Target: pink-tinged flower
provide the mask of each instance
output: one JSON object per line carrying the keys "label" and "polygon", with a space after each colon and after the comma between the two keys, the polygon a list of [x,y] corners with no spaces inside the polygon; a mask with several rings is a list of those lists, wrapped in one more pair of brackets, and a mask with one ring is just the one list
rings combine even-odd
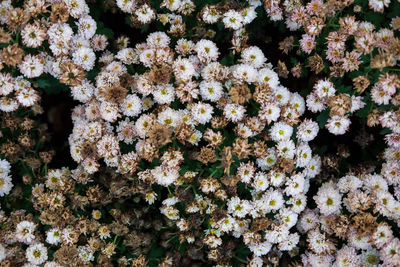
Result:
{"label": "pink-tinged flower", "polygon": [[326,52],[326,59],[327,59],[333,63],[337,63],[342,59],[344,54],[344,50],[343,49],[331,48],[329,46]]}
{"label": "pink-tinged flower", "polygon": [[392,18],[392,20],[390,26],[391,26],[393,30],[400,30],[400,17],[397,16],[397,17]]}
{"label": "pink-tinged flower", "polygon": [[301,41],[300,39],[300,44],[301,48],[305,53],[309,54],[314,50],[316,45],[315,38],[315,37],[305,34],[303,34],[302,37]]}
{"label": "pink-tinged flower", "polygon": [[388,145],[396,148],[400,148],[400,133],[391,133],[393,134],[388,134],[385,136],[385,140]]}
{"label": "pink-tinged flower", "polygon": [[293,12],[291,16],[291,21],[296,22],[294,23],[302,24],[309,19],[309,15],[306,9],[302,6],[299,7],[293,10]]}
{"label": "pink-tinged flower", "polygon": [[369,0],[369,7],[376,12],[380,12],[382,13],[385,7],[388,7],[391,1],[389,0]]}
{"label": "pink-tinged flower", "polygon": [[307,13],[311,15],[319,15],[322,10],[323,5],[323,1],[319,0],[313,0],[307,4],[306,7]]}
{"label": "pink-tinged flower", "polygon": [[301,65],[302,64],[298,63],[293,67],[292,66],[291,72],[294,77],[299,78],[300,78],[302,71]]}
{"label": "pink-tinged flower", "polygon": [[346,56],[342,59],[342,66],[345,71],[349,72],[353,71],[358,70],[359,66],[361,63],[360,59],[361,53],[360,53],[353,51],[351,52],[346,52]]}

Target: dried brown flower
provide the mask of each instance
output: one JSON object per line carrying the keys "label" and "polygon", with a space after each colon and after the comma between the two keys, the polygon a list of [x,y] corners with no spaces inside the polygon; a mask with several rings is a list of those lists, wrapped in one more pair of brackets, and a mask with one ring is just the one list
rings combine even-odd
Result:
{"label": "dried brown flower", "polygon": [[61,64],[60,68],[61,72],[60,78],[60,82],[64,83],[67,85],[71,86],[75,86],[81,84],[82,80],[86,77],[86,73],[81,67],[76,65],[72,62],[66,62],[62,64]]}
{"label": "dried brown flower", "polygon": [[0,28],[0,43],[9,43],[11,40],[11,34],[5,31],[4,28]]}
{"label": "dried brown flower", "polygon": [[27,11],[23,9],[19,8],[14,8],[9,11],[7,25],[8,23],[8,27],[12,30],[16,30],[17,29],[24,24],[25,24],[29,21],[30,17],[30,13]]}
{"label": "dried brown flower", "polygon": [[240,160],[246,158],[250,155],[251,151],[251,147],[249,143],[248,144],[248,139],[244,139],[238,138],[233,145],[233,149],[232,150],[233,154],[237,156],[239,159]]}
{"label": "dried brown flower", "polygon": [[51,5],[52,10],[50,14],[50,21],[54,23],[63,23],[67,22],[69,17],[69,13],[65,3],[55,3]]}
{"label": "dried brown flower", "polygon": [[212,127],[212,128],[217,129],[221,129],[225,127],[228,123],[228,120],[223,116],[216,116],[212,118],[210,122]]}
{"label": "dried brown flower", "polygon": [[242,85],[237,85],[233,86],[230,88],[228,93],[232,102],[242,104],[249,101],[250,100],[252,95],[250,89],[247,84],[240,84]]}
{"label": "dried brown flower", "polygon": [[308,57],[308,61],[309,61],[308,67],[310,67],[311,71],[315,72],[317,74],[321,72],[324,68],[325,66],[323,60],[319,54],[315,54],[312,56]]}
{"label": "dried brown flower", "polygon": [[350,111],[351,107],[351,99],[349,95],[345,94],[338,94],[340,95],[333,96],[329,98],[328,106],[330,107],[330,116],[335,116],[335,115],[339,116],[343,116],[348,112]]}
{"label": "dried brown flower", "polygon": [[173,130],[172,127],[170,127],[166,125],[162,125],[158,123],[154,123],[154,124],[149,131],[148,134],[150,140],[149,141],[154,143],[160,146],[164,145],[172,141],[171,138]]}
{"label": "dried brown flower", "polygon": [[279,59],[277,65],[276,70],[279,76],[280,77],[287,78],[289,74],[289,72],[285,63],[280,60]]}
{"label": "dried brown flower", "polygon": [[396,63],[394,57],[389,53],[382,51],[384,50],[379,50],[379,53],[371,59],[370,64],[371,68],[376,68],[381,70],[386,67],[391,67],[395,66]]}
{"label": "dried brown flower", "polygon": [[2,49],[1,55],[1,59],[4,64],[15,67],[15,66],[19,65],[22,61],[23,55],[24,55],[24,51],[20,48],[19,49],[18,44],[14,43],[16,44],[10,45]]}
{"label": "dried brown flower", "polygon": [[279,43],[279,49],[283,51],[284,54],[288,54],[289,52],[290,51],[291,51],[294,40],[294,37],[292,36],[288,36],[290,37],[287,37],[282,41]]}
{"label": "dried brown flower", "polygon": [[370,82],[367,76],[359,76],[353,79],[353,85],[358,93],[362,93],[367,89],[370,84]]}
{"label": "dried brown flower", "polygon": [[171,66],[166,64],[163,64],[159,66],[153,66],[148,75],[149,80],[151,83],[160,84],[165,84],[169,83],[171,78],[172,72],[172,68]]}
{"label": "dried brown flower", "polygon": [[200,151],[201,152],[197,155],[196,159],[206,165],[210,162],[215,162],[217,159],[215,152],[216,151],[212,148],[207,147],[203,146]]}

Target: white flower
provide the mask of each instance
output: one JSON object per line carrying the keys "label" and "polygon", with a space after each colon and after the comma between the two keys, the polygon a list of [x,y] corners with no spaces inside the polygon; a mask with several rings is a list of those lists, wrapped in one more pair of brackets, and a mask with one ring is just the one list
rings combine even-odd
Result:
{"label": "white flower", "polygon": [[22,74],[28,78],[33,78],[38,77],[42,74],[44,70],[44,66],[42,62],[38,56],[26,55],[24,59],[20,65],[19,64],[19,68]]}
{"label": "white flower", "polygon": [[128,13],[132,13],[132,12],[136,6],[136,1],[132,0],[116,0],[116,3],[119,8],[124,12]]}
{"label": "white flower", "polygon": [[238,12],[234,10],[229,10],[228,12],[224,13],[223,18],[222,20],[226,28],[230,28],[236,30],[241,29],[239,28],[243,27],[243,15]]}
{"label": "white flower", "polygon": [[89,262],[94,260],[94,257],[92,249],[88,246],[79,246],[78,249],[78,256],[81,260],[85,262]]}
{"label": "white flower", "polygon": [[254,242],[248,246],[250,250],[254,253],[254,255],[258,257],[261,256],[265,255],[271,250],[272,246],[272,244],[267,241],[263,241],[265,242]]}
{"label": "white flower", "polygon": [[213,112],[214,114],[213,108],[210,104],[199,102],[195,104],[194,104],[191,109],[191,114],[193,118],[197,123],[204,124],[210,121],[212,117]]}
{"label": "white flower", "polygon": [[79,47],[73,54],[73,59],[74,63],[83,68],[84,70],[89,71],[92,69],[93,69],[95,63],[96,57],[95,52],[94,54],[93,49],[86,47]]}
{"label": "white flower", "polygon": [[293,159],[295,154],[295,145],[293,141],[289,139],[290,140],[282,140],[277,143],[276,147],[277,155],[280,157],[289,159]]}
{"label": "white flower", "polygon": [[203,39],[199,41],[195,44],[194,50],[195,50],[200,61],[205,61],[207,62],[217,60],[217,59],[219,55],[218,49],[215,43],[209,40]]}
{"label": "white flower", "polygon": [[266,61],[266,59],[261,49],[255,46],[250,46],[242,51],[241,55],[243,63],[252,65],[253,66],[256,68],[258,68],[262,66]]}
{"label": "white flower", "polygon": [[33,234],[35,230],[36,226],[33,222],[28,221],[24,220],[17,224],[16,229],[16,238],[19,242],[23,242],[27,244],[29,244],[35,239],[35,235]]}
{"label": "white flower", "polygon": [[228,212],[230,214],[231,214],[236,217],[243,218],[246,216],[251,209],[251,207],[250,203],[246,200],[242,200],[238,197],[233,197],[227,202]]}
{"label": "white flower", "polygon": [[227,119],[235,123],[241,121],[244,117],[246,110],[242,105],[241,105],[233,103],[225,105],[224,110],[224,114]]}
{"label": "white flower", "polygon": [[49,230],[46,235],[46,242],[53,245],[56,245],[61,242],[61,234],[58,228],[53,228]]}
{"label": "white flower", "polygon": [[331,134],[340,135],[344,134],[348,130],[351,123],[350,119],[346,116],[339,116],[335,115],[328,119],[326,126],[325,124],[325,126]]}
{"label": "white flower", "polygon": [[182,5],[182,1],[180,0],[163,0],[163,1],[160,6],[163,7],[164,7],[170,10],[170,11],[174,11],[178,10],[181,6]]}
{"label": "white flower", "polygon": [[257,79],[258,72],[257,71],[252,65],[246,64],[240,64],[232,66],[232,73],[233,77],[239,81],[244,81],[248,83],[252,83],[256,81]]}
{"label": "white flower", "polygon": [[170,42],[170,39],[166,33],[162,32],[158,31],[160,32],[154,32],[149,34],[146,40],[147,43],[150,48],[159,48],[168,47]]}
{"label": "white flower", "polygon": [[336,90],[333,85],[329,80],[321,80],[317,82],[318,83],[314,86],[315,90],[314,88],[316,94],[320,99],[325,98],[331,97],[331,96],[335,95]]}
{"label": "white flower", "polygon": [[268,102],[268,103],[262,105],[259,115],[260,119],[266,120],[268,124],[274,121],[277,121],[280,116],[281,110],[277,103],[272,103]]}
{"label": "white flower", "polygon": [[178,80],[189,81],[196,73],[195,67],[194,66],[191,60],[184,58],[179,58],[174,61],[173,68],[175,76]]}
{"label": "white flower", "polygon": [[223,88],[221,83],[216,81],[202,81],[199,85],[201,95],[204,100],[208,100],[214,102],[218,101],[222,96],[223,94]]}
{"label": "white flower", "polygon": [[297,93],[292,93],[291,96],[290,101],[289,101],[292,107],[294,107],[298,112],[300,116],[304,114],[305,110],[305,102],[303,98]]}
{"label": "white flower", "polygon": [[279,84],[279,78],[276,72],[268,68],[262,68],[264,69],[260,69],[258,73],[258,82],[262,84],[262,83],[266,83],[267,84],[273,89],[277,88],[277,87]]}
{"label": "white flower", "polygon": [[136,9],[135,14],[140,22],[144,24],[150,23],[151,21],[151,20],[155,19],[155,13],[153,9],[147,4],[143,4],[140,8]]}
{"label": "white flower", "polygon": [[317,135],[319,131],[319,127],[317,123],[309,119],[304,119],[306,120],[302,121],[297,130],[297,138],[302,141],[307,142],[308,142],[314,139]]}
{"label": "white flower", "polygon": [[172,84],[165,84],[163,85],[158,85],[153,93],[154,100],[158,103],[161,104],[169,104],[173,102],[175,98],[175,90]]}
{"label": "white flower", "polygon": [[1,244],[0,245],[0,262],[4,260],[7,256],[7,252],[5,247]]}
{"label": "white flower", "polygon": [[0,197],[4,197],[2,196],[9,194],[13,186],[11,176],[10,176],[7,174],[0,176]]}
{"label": "white flower", "polygon": [[82,17],[81,17],[76,24],[78,27],[79,35],[88,40],[89,39],[90,39],[95,35],[97,28],[96,22],[91,16],[87,15],[86,15]]}
{"label": "white flower", "polygon": [[7,175],[10,172],[11,168],[11,164],[5,159],[0,159],[0,177]]}
{"label": "white flower", "polygon": [[307,143],[303,143],[299,145],[296,150],[296,166],[299,167],[305,167],[310,161],[312,157],[312,153],[311,149]]}
{"label": "white flower", "polygon": [[262,158],[258,158],[256,161],[257,165],[263,170],[266,170],[275,165],[277,158],[276,154],[275,149],[271,148],[268,148],[266,157]]}
{"label": "white flower", "polygon": [[172,206],[163,206],[160,208],[161,214],[165,215],[168,219],[173,220],[178,220],[180,218],[179,215],[179,210]]}
{"label": "white flower", "polygon": [[150,204],[150,205],[154,203],[157,197],[157,194],[154,192],[149,192],[151,193],[146,193],[145,196],[145,201]]}
{"label": "white flower", "polygon": [[181,120],[181,117],[179,111],[174,110],[169,107],[167,108],[158,114],[158,116],[157,120],[161,125],[165,125],[173,127],[177,127],[179,124]]}
{"label": "white flower", "polygon": [[336,214],[340,211],[341,203],[341,197],[342,197],[338,190],[335,188],[332,182],[328,183],[324,183],[319,189],[317,195],[313,197],[317,205],[320,210],[321,214],[326,215]]}
{"label": "white flower", "polygon": [[142,102],[140,98],[135,94],[130,94],[125,97],[124,102],[119,106],[121,106],[121,110],[124,115],[131,117],[135,117],[139,115],[141,113],[142,109]]}
{"label": "white flower", "polygon": [[163,166],[159,166],[152,170],[152,174],[154,177],[157,183],[161,185],[166,187],[170,185],[175,182],[179,177],[179,172],[174,168],[168,168]]}
{"label": "white flower", "polygon": [[91,99],[91,98],[93,95],[94,90],[94,86],[86,79],[84,79],[80,85],[75,86],[71,87],[71,93],[74,99],[84,103]]}
{"label": "white flower", "polygon": [[273,91],[278,101],[281,106],[286,105],[289,101],[291,97],[291,94],[287,88],[283,86],[279,85]]}
{"label": "white flower", "polygon": [[26,257],[29,262],[33,264],[37,264],[38,265],[44,263],[48,258],[47,252],[47,248],[41,243],[37,243],[29,246],[26,251]]}
{"label": "white flower", "polygon": [[272,140],[276,142],[284,140],[288,140],[292,136],[293,130],[293,128],[289,125],[287,123],[281,122],[277,122],[279,123],[275,123],[270,129],[270,135]]}
{"label": "white flower", "polygon": [[255,176],[254,177],[253,186],[255,190],[260,191],[264,191],[269,187],[269,183],[268,178],[266,174],[262,172],[257,172]]}

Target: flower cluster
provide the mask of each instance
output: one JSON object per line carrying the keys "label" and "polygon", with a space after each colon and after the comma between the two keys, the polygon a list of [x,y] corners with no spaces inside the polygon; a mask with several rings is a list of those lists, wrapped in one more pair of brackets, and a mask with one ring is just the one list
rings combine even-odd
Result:
{"label": "flower cluster", "polygon": [[[3,0],[0,7],[0,266],[47,267],[82,266],[250,266],[398,266],[400,261],[400,83],[398,63],[400,59],[400,1],[390,0],[313,0],[309,1],[283,0],[214,1],[176,0],[145,1],[133,0]],[[72,128],[58,140],[57,114],[66,111],[52,108],[54,96],[63,99]]]}
{"label": "flower cluster", "polygon": [[[379,264],[386,266],[396,266],[400,259],[400,240],[393,231],[398,227],[400,222],[399,179],[399,167],[400,149],[393,147],[387,147],[384,152],[384,163],[380,174],[373,173],[349,174],[338,179],[325,182],[318,190],[317,194],[313,197],[317,206],[316,210],[307,209],[301,215],[297,227],[300,232],[306,235],[307,241],[307,251],[302,256],[303,266],[329,265],[346,266],[375,266]],[[340,242],[344,244],[339,247],[335,245]]]}
{"label": "flower cluster", "polygon": [[[289,72],[286,65],[293,65],[290,71],[293,76],[299,78],[304,75],[308,69],[318,75],[324,74],[326,78],[320,79],[314,84],[313,89],[307,96],[307,107],[313,112],[322,112],[321,121],[332,134],[341,135],[349,130],[350,120],[349,116],[364,107],[366,102],[371,103],[375,107],[390,105],[398,106],[398,96],[399,83],[398,76],[392,72],[390,68],[395,66],[400,57],[400,40],[394,32],[399,30],[399,17],[388,13],[389,22],[376,19],[380,16],[374,12],[383,13],[385,8],[389,6],[390,1],[330,1],[314,0],[304,4],[294,1],[287,1],[281,6],[277,5],[279,1],[265,1],[265,8],[271,19],[275,21],[281,21],[294,34],[285,38],[280,43],[280,49],[286,54],[291,54],[294,47],[298,46],[297,54],[304,58],[299,60],[297,56],[292,56],[289,62],[282,64],[282,75],[287,76]],[[368,106],[356,115],[363,118],[372,109]],[[354,86],[348,85],[351,80]],[[298,61],[304,60],[304,64]]]}

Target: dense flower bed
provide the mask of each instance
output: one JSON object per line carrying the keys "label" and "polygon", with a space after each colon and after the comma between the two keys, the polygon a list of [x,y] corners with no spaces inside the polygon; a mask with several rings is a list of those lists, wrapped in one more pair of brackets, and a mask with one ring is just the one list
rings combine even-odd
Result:
{"label": "dense flower bed", "polygon": [[[400,43],[400,0],[311,0],[251,0],[247,1],[159,0],[146,1],[124,0],[5,0],[0,3],[0,110],[1,114],[0,155],[0,266],[302,266],[400,266],[400,81],[399,77]],[[49,107],[53,95],[67,95],[73,108],[68,113],[73,125],[62,148],[52,141],[55,135],[51,126],[57,118]]]}

